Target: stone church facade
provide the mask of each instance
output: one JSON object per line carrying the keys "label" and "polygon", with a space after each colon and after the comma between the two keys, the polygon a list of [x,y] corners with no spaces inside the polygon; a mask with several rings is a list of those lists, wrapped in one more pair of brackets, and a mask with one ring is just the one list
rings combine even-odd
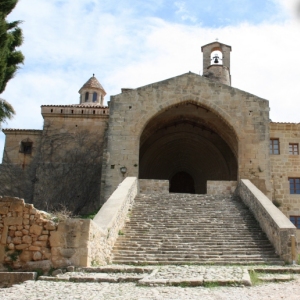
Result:
{"label": "stone church facade", "polygon": [[[231,47],[218,42],[213,42],[202,47],[203,57],[203,76],[189,72],[166,80],[134,89],[123,89],[120,94],[111,96],[108,107],[103,106],[105,90],[94,76],[89,79],[80,90],[80,104],[72,105],[42,105],[42,113],[44,120],[44,130],[3,129],[6,139],[3,160],[3,165],[11,164],[18,165],[24,170],[30,165],[41,149],[40,145],[46,130],[57,133],[75,133],[81,130],[90,134],[90,139],[94,139],[101,148],[100,162],[101,172],[97,185],[98,204],[104,203],[125,177],[132,176],[142,179],[154,179],[169,180],[170,192],[206,194],[207,190],[207,181],[237,181],[241,179],[249,179],[293,221],[300,229],[300,160],[299,155],[300,123],[281,123],[271,122],[269,118],[269,101],[235,88],[231,87],[230,62]],[[42,200],[39,195],[43,187],[47,173],[42,166],[50,162],[41,155],[37,172],[37,180],[32,188],[32,200],[37,208]],[[73,143],[62,143],[54,150],[63,155],[68,148],[73,148]],[[55,164],[67,165],[68,161],[54,160]]]}

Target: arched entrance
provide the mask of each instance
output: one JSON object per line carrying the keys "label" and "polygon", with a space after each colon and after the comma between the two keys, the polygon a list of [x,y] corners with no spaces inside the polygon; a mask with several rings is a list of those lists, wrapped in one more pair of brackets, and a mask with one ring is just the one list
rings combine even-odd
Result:
{"label": "arched entrance", "polygon": [[168,190],[172,193],[189,193],[194,194],[195,192],[194,180],[193,180],[192,176],[185,172],[178,172],[171,178],[170,183],[170,190]]}
{"label": "arched entrance", "polygon": [[206,186],[207,180],[237,180],[237,139],[233,130],[217,115],[208,109],[192,102],[186,102],[186,103],[175,105],[151,119],[146,126],[140,138],[139,169],[139,178],[144,179],[166,179],[170,181],[170,192],[185,192],[192,193],[206,193]]}

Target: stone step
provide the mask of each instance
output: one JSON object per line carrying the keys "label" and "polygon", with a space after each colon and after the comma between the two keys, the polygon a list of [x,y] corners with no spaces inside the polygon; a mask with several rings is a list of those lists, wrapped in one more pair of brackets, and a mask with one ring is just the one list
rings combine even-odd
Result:
{"label": "stone step", "polygon": [[128,256],[126,257],[118,257],[114,259],[114,263],[120,264],[147,265],[164,264],[168,265],[169,264],[176,264],[174,263],[183,264],[205,264],[216,263],[228,265],[236,264],[243,265],[256,264],[283,265],[284,263],[280,261],[273,258],[265,258],[247,257],[243,258],[237,257],[207,257],[199,259],[193,258],[168,258],[152,257],[138,258],[134,256]]}
{"label": "stone step", "polygon": [[280,265],[282,262],[275,253],[274,249],[250,212],[241,200],[227,196],[196,195],[184,194],[169,194],[165,195],[139,195],[136,199],[121,234],[115,244],[113,251],[113,262],[124,263],[144,264],[185,263],[212,263],[225,264],[229,263],[240,264],[258,263],[260,264],[272,262]]}

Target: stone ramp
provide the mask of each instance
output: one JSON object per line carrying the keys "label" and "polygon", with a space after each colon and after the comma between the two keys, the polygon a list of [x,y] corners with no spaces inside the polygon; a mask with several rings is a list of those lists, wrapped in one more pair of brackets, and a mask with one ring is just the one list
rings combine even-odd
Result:
{"label": "stone ramp", "polygon": [[239,198],[228,196],[196,195],[188,194],[160,194],[142,195],[137,196],[132,210],[129,214],[125,226],[120,232],[113,250],[112,262],[118,264],[146,264],[150,265],[163,264],[243,264],[273,264],[282,265],[283,261],[276,255],[273,247],[248,209]]}

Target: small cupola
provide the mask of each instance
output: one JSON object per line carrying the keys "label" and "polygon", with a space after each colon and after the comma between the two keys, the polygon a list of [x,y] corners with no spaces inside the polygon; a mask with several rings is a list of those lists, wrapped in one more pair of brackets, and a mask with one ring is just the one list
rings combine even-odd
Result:
{"label": "small cupola", "polygon": [[203,53],[203,76],[215,81],[231,86],[230,63],[230,58],[231,46],[226,45],[217,41],[203,46],[202,45],[201,49]]}
{"label": "small cupola", "polygon": [[104,98],[106,94],[105,90],[97,79],[93,73],[93,76],[83,85],[79,91],[80,97],[80,104],[97,105],[103,106]]}

